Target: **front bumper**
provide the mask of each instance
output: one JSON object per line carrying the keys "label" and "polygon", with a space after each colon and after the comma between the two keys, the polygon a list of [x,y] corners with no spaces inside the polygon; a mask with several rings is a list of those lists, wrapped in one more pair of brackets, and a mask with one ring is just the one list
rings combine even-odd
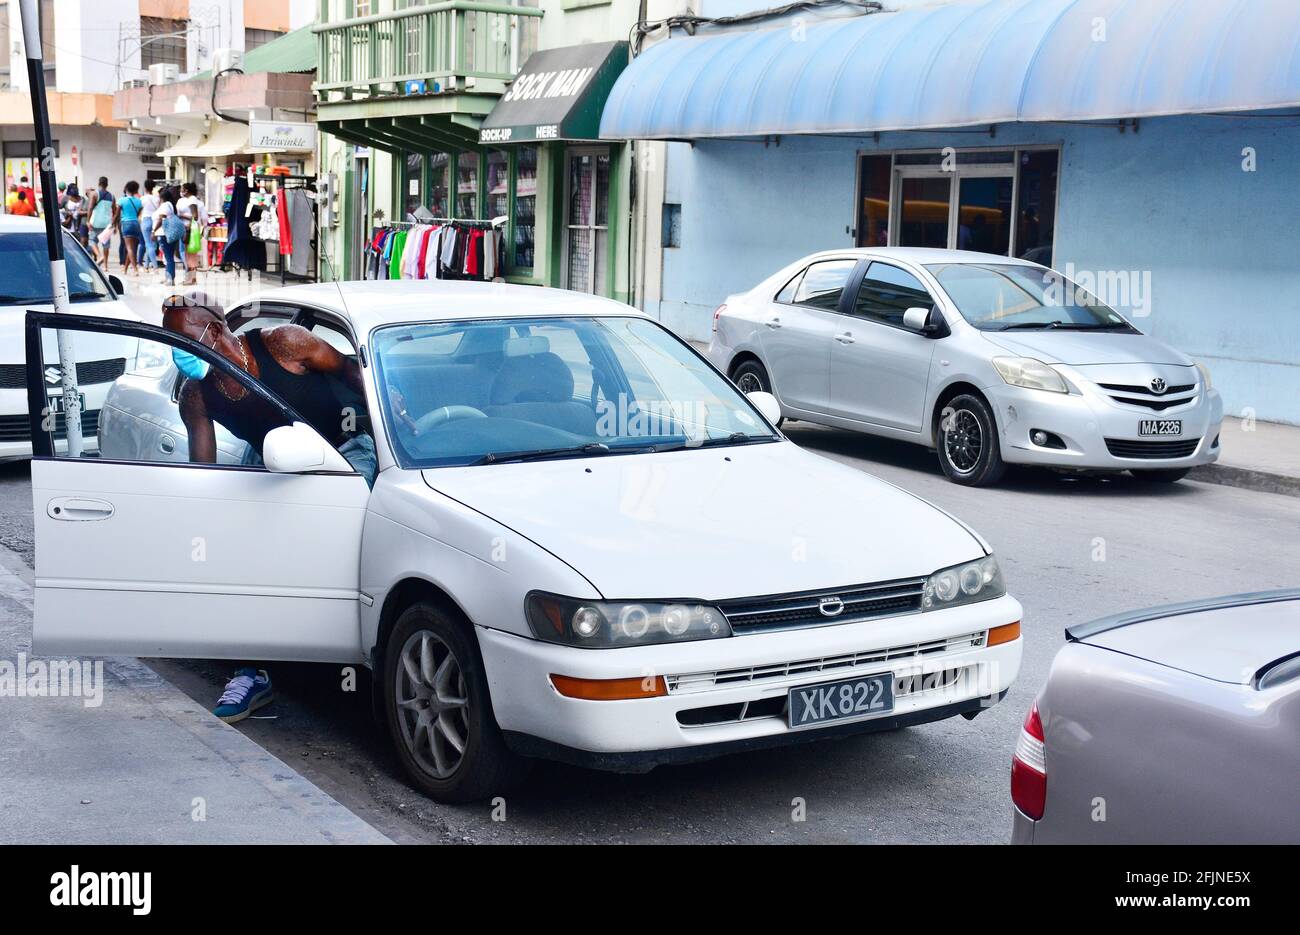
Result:
{"label": "front bumper", "polygon": [[[1138,407],[1116,405],[1100,393],[1064,394],[1021,388],[1001,383],[984,389],[992,404],[1001,436],[1001,454],[1006,462],[1070,469],[1108,471],[1188,468],[1217,461],[1220,453],[1219,436],[1223,415],[1222,398],[1213,390],[1200,394],[1193,403],[1157,412]],[[1138,436],[1139,422],[1147,420],[1181,420],[1181,436],[1155,438]],[[1173,457],[1167,456],[1168,449],[1151,449],[1161,457],[1128,457],[1134,443],[1141,449],[1148,443],[1160,443],[1185,442],[1191,452]],[[1034,445],[1029,435],[1036,429],[1055,434],[1067,446],[1063,449]],[[1107,440],[1123,444],[1124,457],[1112,453]]]}
{"label": "front bumper", "polygon": [[[647,769],[659,763],[703,758],[725,752],[923,722],[962,713],[970,716],[997,702],[1014,681],[1020,666],[1023,638],[990,647],[984,644],[989,629],[1021,620],[1020,603],[1009,597],[941,611],[713,640],[616,650],[587,650],[561,646],[485,628],[477,630],[498,723],[516,750],[614,769]],[[791,688],[884,672],[894,674],[895,710],[880,718],[829,723],[825,728],[790,730],[779,707]],[[670,690],[666,696],[620,701],[587,701],[560,696],[550,681],[552,673],[586,679],[665,677]],[[679,717],[696,721],[700,713],[751,708],[764,714],[699,724],[682,723]]]}

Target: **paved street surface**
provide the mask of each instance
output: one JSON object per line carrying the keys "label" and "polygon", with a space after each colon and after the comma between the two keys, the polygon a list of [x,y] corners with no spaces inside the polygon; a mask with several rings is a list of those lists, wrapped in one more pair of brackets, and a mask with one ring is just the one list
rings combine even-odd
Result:
{"label": "paved street surface", "polygon": [[[994,545],[1011,591],[1024,605],[1025,660],[1019,680],[1003,703],[969,723],[962,718],[887,734],[744,755],[637,776],[615,776],[543,763],[528,788],[506,802],[506,821],[493,821],[490,805],[450,807],[437,805],[405,786],[381,728],[370,721],[365,693],[343,693],[336,666],[275,665],[277,702],[238,728],[394,840],[442,842],[546,841],[791,842],[1002,842],[1009,834],[1008,763],[1024,714],[1071,622],[1145,605],[1300,584],[1300,498],[1194,482],[1152,488],[1127,479],[1065,479],[1049,473],[1014,472],[996,489],[967,490],[944,480],[931,453],[912,446],[791,423],[787,428],[795,442],[898,484],[967,520]],[[0,465],[0,541],[31,561],[30,498],[26,467]],[[150,662],[154,668],[205,706],[213,704],[228,670],[222,663]],[[806,801],[807,821],[791,822],[793,799]],[[863,529],[862,536],[889,535],[889,529]]]}

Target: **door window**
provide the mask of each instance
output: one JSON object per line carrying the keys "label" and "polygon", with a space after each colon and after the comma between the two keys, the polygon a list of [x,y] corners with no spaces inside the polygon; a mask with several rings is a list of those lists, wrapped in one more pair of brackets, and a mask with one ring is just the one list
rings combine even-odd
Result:
{"label": "door window", "polygon": [[900,202],[900,230],[898,244],[904,246],[948,248],[949,210],[951,187],[951,178],[920,177],[902,179]]}
{"label": "door window", "polygon": [[903,326],[903,313],[911,307],[933,308],[934,302],[927,290],[916,277],[901,268],[880,262],[873,262],[864,277],[857,296],[854,312],[860,317],[899,327]]}
{"label": "door window", "polygon": [[803,305],[833,311],[837,310],[844,289],[856,265],[855,260],[831,260],[812,264],[807,269],[796,291],[794,300],[795,304]]}
{"label": "door window", "polygon": [[568,154],[567,247],[567,289],[603,295],[607,293],[608,206],[609,201],[610,157],[608,152],[577,151]]}

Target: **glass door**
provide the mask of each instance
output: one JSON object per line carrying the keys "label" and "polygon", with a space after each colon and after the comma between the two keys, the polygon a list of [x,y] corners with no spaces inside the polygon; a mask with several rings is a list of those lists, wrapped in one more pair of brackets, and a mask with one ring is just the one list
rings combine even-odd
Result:
{"label": "glass door", "polygon": [[1013,178],[1009,175],[967,176],[959,178],[959,195],[956,249],[1004,255],[1010,252],[1012,222]]}
{"label": "glass door", "polygon": [[610,157],[607,149],[572,149],[566,152],[566,209],[565,287],[572,290],[604,295],[607,291],[608,208]]}
{"label": "glass door", "polygon": [[900,170],[898,193],[898,223],[892,226],[897,232],[896,246],[949,248],[952,176],[944,176],[913,174],[916,170]]}
{"label": "glass door", "polygon": [[1010,253],[1015,199],[1015,169],[1012,151],[944,153],[903,154],[897,157],[892,210],[896,222],[890,225],[890,244],[896,246],[960,249],[1004,255]]}

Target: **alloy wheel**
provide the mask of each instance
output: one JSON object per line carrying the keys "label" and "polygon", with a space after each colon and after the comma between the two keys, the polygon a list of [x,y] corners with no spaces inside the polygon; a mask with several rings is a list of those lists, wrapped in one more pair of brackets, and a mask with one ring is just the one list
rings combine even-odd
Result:
{"label": "alloy wheel", "polygon": [[738,387],[742,392],[747,394],[753,392],[763,392],[764,388],[757,374],[752,371],[746,371],[739,376]]}
{"label": "alloy wheel", "polygon": [[405,640],[394,675],[397,716],[404,744],[417,763],[431,775],[444,780],[454,774],[464,758],[469,734],[468,692],[460,663],[450,646],[431,630],[418,630]]}
{"label": "alloy wheel", "polygon": [[952,413],[944,432],[944,450],[949,463],[957,473],[965,475],[971,473],[978,466],[983,449],[983,432],[979,421],[974,413],[965,408]]}

